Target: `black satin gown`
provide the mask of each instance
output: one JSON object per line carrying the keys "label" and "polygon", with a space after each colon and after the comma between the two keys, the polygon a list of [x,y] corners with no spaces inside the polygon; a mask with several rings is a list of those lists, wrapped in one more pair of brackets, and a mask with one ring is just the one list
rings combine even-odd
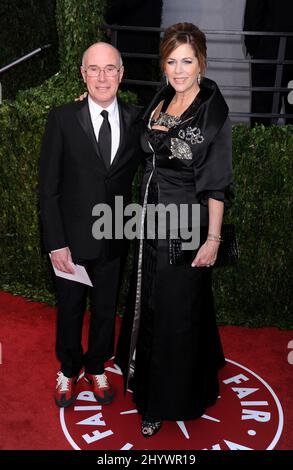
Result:
{"label": "black satin gown", "polygon": [[[218,370],[224,366],[225,362],[215,316],[212,286],[212,268],[191,268],[191,261],[172,266],[169,261],[169,240],[144,239],[142,244],[138,241],[127,311],[123,320],[117,349],[116,362],[122,369],[128,385],[129,372],[134,371],[130,384],[133,391],[133,399],[140,414],[150,418],[166,420],[186,420],[198,418],[216,401],[219,393]],[[148,129],[146,125],[143,137],[143,145],[146,152],[146,166],[142,184],[142,203],[154,204],[161,203],[165,204],[174,203],[201,204],[201,224],[208,225],[208,214],[207,197],[213,197],[224,200],[226,187],[206,188],[205,199],[196,192],[195,167],[178,158],[170,158],[170,133]],[[186,114],[195,112],[208,97],[201,93]]]}

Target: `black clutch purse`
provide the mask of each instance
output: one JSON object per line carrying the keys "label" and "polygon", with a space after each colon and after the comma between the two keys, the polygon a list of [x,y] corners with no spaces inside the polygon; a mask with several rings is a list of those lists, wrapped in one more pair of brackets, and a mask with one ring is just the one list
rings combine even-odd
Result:
{"label": "black clutch purse", "polygon": [[236,233],[235,225],[231,224],[222,224],[221,235],[222,241],[220,244],[216,261],[214,266],[225,266],[233,264],[239,259],[239,247],[237,238]]}
{"label": "black clutch purse", "polygon": [[[239,259],[239,247],[236,234],[235,225],[231,224],[223,224],[221,231],[221,240],[217,257],[214,267],[227,266],[234,264]],[[197,251],[185,250],[182,249],[182,238],[177,238],[175,239],[169,239],[169,263],[174,265],[192,261],[196,255]],[[201,241],[200,246],[203,244],[207,236],[207,230],[201,230]]]}

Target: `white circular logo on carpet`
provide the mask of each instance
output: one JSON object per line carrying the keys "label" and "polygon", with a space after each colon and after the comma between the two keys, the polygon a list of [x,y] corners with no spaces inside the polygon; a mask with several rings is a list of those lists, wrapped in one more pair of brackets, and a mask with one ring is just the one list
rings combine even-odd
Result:
{"label": "white circular logo on carpet", "polygon": [[140,432],[140,418],[131,399],[131,392],[123,393],[123,383],[120,371],[112,364],[106,368],[108,377],[113,385],[116,393],[114,402],[109,405],[99,406],[83,378],[78,383],[78,394],[76,402],[70,408],[60,409],[60,420],[63,431],[68,441],[75,450],[144,450],[148,449],[155,450],[165,449],[174,450],[269,450],[275,447],[281,435],[283,426],[283,414],[281,405],[275,393],[266,381],[254,372],[232,360],[226,359],[227,365],[219,372],[220,384],[220,395],[215,405],[207,409],[205,414],[200,419],[189,421],[164,421],[160,432],[150,439],[145,439]]}

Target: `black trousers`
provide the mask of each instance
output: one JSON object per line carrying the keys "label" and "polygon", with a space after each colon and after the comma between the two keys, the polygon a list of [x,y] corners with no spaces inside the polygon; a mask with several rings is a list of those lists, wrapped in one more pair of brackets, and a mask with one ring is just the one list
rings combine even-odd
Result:
{"label": "black trousers", "polygon": [[[251,64],[251,83],[253,87],[274,87],[275,81],[276,67],[268,67],[266,69],[258,64]],[[272,113],[273,96],[273,92],[263,92],[253,91],[251,97],[251,112],[256,113]],[[282,104],[282,97],[284,97],[284,111],[288,114],[293,114],[293,105],[290,105],[288,101],[288,92],[280,93],[280,99],[278,105],[278,112],[280,112]],[[293,80],[293,68],[289,66],[284,66],[281,87],[287,87],[290,80]],[[250,121],[252,128],[256,123],[268,126],[272,125],[271,118],[259,117],[251,117]],[[286,124],[293,124],[293,118],[284,119]]]}
{"label": "black trousers", "polygon": [[[109,260],[98,259],[88,260],[73,259],[74,263],[83,265],[86,269],[94,287],[89,287],[80,283],[62,278],[56,276],[56,286],[58,307],[57,314],[56,349],[56,353],[61,365],[61,370],[65,376],[70,377],[77,376],[84,365],[86,372],[93,374],[102,374],[104,370],[104,363],[113,356],[114,350],[115,318],[117,303],[120,268],[120,258]],[[88,292],[90,296],[90,309],[91,313],[87,349],[84,355],[81,341],[84,315]]]}

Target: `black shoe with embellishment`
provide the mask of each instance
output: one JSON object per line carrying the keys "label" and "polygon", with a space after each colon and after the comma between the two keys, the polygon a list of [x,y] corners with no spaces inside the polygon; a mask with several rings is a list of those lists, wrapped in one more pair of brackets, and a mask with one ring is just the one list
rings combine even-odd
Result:
{"label": "black shoe with embellishment", "polygon": [[144,417],[143,419],[142,417],[141,428],[141,434],[146,438],[154,436],[161,428],[162,424],[162,421],[157,419],[153,419]]}

